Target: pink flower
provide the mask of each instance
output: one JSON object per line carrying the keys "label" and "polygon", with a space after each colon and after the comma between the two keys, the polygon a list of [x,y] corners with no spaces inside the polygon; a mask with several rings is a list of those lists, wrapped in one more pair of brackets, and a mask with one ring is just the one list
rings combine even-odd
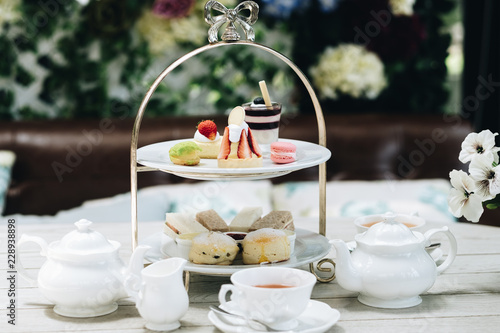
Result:
{"label": "pink flower", "polygon": [[179,18],[186,17],[189,13],[193,6],[196,0],[156,0],[153,5],[152,11],[156,15],[160,16],[160,17],[169,19],[174,18]]}

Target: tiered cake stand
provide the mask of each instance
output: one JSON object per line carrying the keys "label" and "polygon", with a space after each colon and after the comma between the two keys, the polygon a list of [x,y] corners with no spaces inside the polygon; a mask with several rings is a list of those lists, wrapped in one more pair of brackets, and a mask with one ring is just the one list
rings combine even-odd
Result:
{"label": "tiered cake stand", "polygon": [[[183,177],[203,180],[218,179],[260,179],[276,177],[301,169],[319,165],[319,235],[324,236],[326,232],[326,162],[330,157],[330,153],[326,146],[326,131],[323,113],[317,97],[308,79],[292,61],[282,54],[266,46],[254,42],[254,35],[251,26],[257,19],[258,7],[253,1],[245,1],[233,9],[228,9],[216,1],[208,1],[205,7],[205,19],[211,26],[209,33],[209,44],[194,50],[179,58],[165,69],[152,84],[143,99],[137,114],[133,128],[131,144],[131,191],[132,245],[134,250],[138,244],[137,178],[139,172],[162,171]],[[298,161],[289,165],[273,165],[264,163],[264,167],[260,168],[232,169],[219,169],[208,160],[206,164],[193,167],[178,166],[171,163],[168,157],[168,147],[174,144],[174,141],[160,143],[138,148],[138,140],[141,123],[150,98],[162,81],[175,69],[189,59],[201,53],[220,47],[231,47],[236,45],[256,48],[271,54],[286,63],[296,74],[305,86],[311,98],[316,114],[319,136],[318,141],[319,145],[293,140],[298,147],[298,154],[301,149],[308,151],[302,158],[298,157]],[[313,258],[308,262],[311,272],[322,282],[333,281],[334,275],[328,278],[322,278],[316,275],[313,262],[324,257],[329,251],[328,245],[318,258]],[[325,262],[335,265],[331,259],[321,259],[316,266],[317,271],[331,272],[330,267],[322,267]],[[243,27],[247,40],[241,41],[236,29],[236,23]],[[218,41],[218,31],[221,26],[227,23],[226,29],[222,37],[223,41]],[[250,11],[250,17],[245,17],[237,14],[244,9]],[[201,272],[195,269],[187,270],[186,283],[189,283],[189,271]],[[212,18],[211,11],[217,11],[223,14]],[[231,269],[223,272],[231,272]]]}

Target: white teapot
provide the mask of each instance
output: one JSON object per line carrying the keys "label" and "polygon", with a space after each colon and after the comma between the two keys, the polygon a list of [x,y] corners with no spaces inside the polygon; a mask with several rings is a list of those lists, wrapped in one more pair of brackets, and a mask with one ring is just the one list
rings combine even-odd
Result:
{"label": "white teapot", "polygon": [[47,261],[41,266],[37,280],[29,276],[19,259],[17,268],[21,276],[39,288],[40,292],[50,301],[55,304],[54,311],[62,316],[73,317],[92,317],[104,315],[115,311],[118,306],[116,300],[129,296],[124,287],[125,276],[134,270],[138,275],[143,267],[143,257],[148,248],[141,247],[136,249],[132,256],[128,270],[119,255],[120,242],[108,240],[100,233],[89,228],[92,222],[85,220],[81,220],[75,223],[77,229],[67,234],[60,240],[49,244],[42,238],[35,236],[22,235],[18,243],[19,249],[25,244],[31,242],[38,244],[41,248],[40,254],[47,257]]}
{"label": "white teapot", "polygon": [[[437,276],[449,267],[454,260],[457,252],[457,246],[456,239],[447,227],[427,231],[424,235],[418,232],[413,232],[405,225],[394,220],[396,215],[389,213],[384,215],[385,221],[374,225],[365,232],[355,235],[356,247],[351,254],[346,244],[343,240],[331,240],[337,252],[335,271],[336,280],[341,287],[347,290],[359,292],[358,300],[365,305],[382,308],[403,308],[415,306],[422,302],[420,295],[432,287]],[[446,260],[438,266],[424,248],[430,244],[430,237],[437,233],[444,233],[449,240],[450,249]]]}

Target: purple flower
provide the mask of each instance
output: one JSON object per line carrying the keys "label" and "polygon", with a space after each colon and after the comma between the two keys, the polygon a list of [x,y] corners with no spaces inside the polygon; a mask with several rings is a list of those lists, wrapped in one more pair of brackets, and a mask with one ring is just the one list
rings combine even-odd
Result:
{"label": "purple flower", "polygon": [[160,16],[160,17],[169,19],[174,18],[181,18],[187,16],[191,10],[196,0],[156,0],[153,5],[152,11],[156,15]]}

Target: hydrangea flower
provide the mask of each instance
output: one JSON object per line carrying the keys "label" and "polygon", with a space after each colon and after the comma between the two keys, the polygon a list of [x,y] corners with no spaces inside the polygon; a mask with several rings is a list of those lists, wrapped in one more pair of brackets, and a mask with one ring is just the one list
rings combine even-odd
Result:
{"label": "hydrangea flower", "polygon": [[21,18],[21,14],[19,10],[18,11],[18,7],[20,4],[20,0],[0,0],[0,32],[4,22],[9,22],[14,21]]}
{"label": "hydrangea flower", "polygon": [[75,0],[83,6],[86,6],[90,1],[91,0]]}
{"label": "hydrangea flower", "polygon": [[352,44],[342,44],[337,47],[328,47],[320,57],[318,64],[311,69],[311,76],[314,84],[317,88],[322,98],[330,98],[334,99],[338,98],[338,93],[349,95],[355,98],[365,97],[371,99],[376,98],[387,85],[387,83],[384,73],[384,65],[375,53],[366,50],[363,46]]}
{"label": "hydrangea flower", "polygon": [[482,203],[482,197],[475,193],[476,189],[476,184],[472,178],[463,171],[453,170],[450,173],[450,180],[453,187],[450,191],[448,199],[448,204],[450,212],[456,217],[464,216],[468,220],[472,222],[478,222],[484,210]]}
{"label": "hydrangea flower", "polygon": [[413,15],[413,8],[415,1],[416,0],[389,0],[389,7],[390,7],[393,14],[398,15],[404,15],[409,16]]}

